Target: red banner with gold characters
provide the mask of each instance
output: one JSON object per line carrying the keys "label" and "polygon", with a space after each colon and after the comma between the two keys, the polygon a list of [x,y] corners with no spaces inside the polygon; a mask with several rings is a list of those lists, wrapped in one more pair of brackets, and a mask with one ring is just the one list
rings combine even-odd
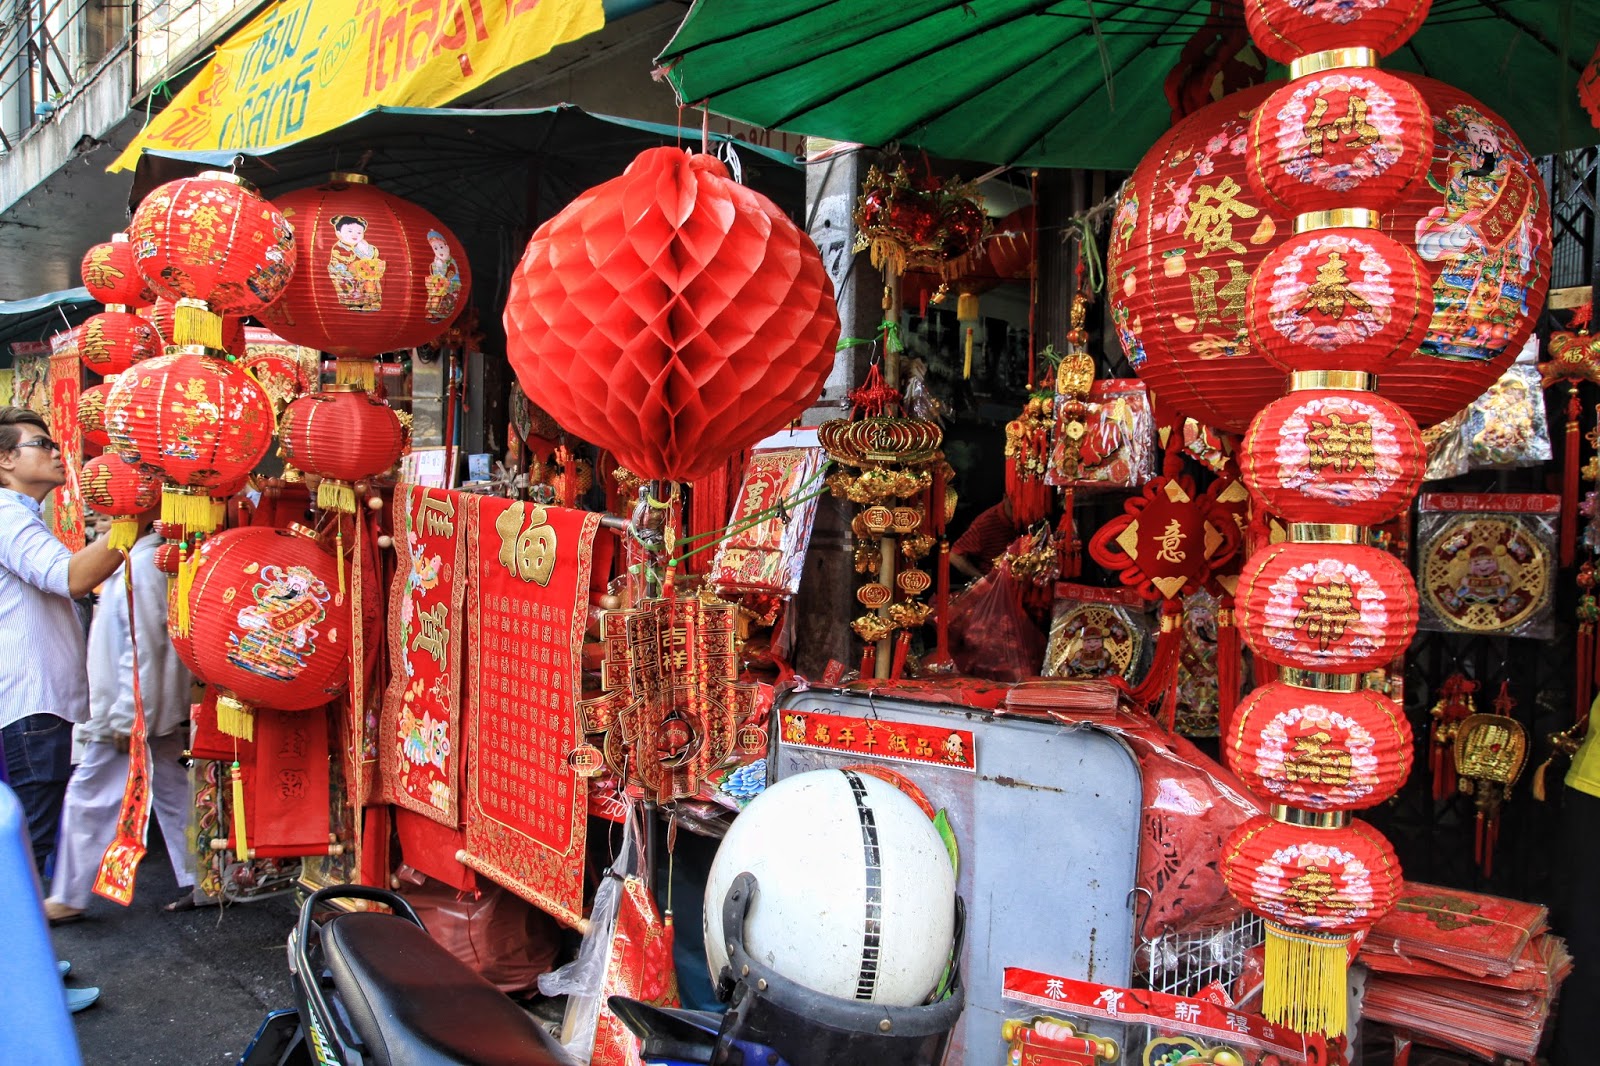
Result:
{"label": "red banner with gold characters", "polygon": [[461,860],[469,867],[526,898],[570,926],[582,921],[587,780],[569,765],[569,755],[585,742],[576,701],[581,693],[581,653],[591,593],[609,569],[610,538],[597,542],[599,514],[482,496],[462,496],[466,511],[467,629],[475,635],[467,650],[468,734],[473,754],[467,773],[466,848]]}
{"label": "red banner with gold characters", "polygon": [[67,473],[67,483],[51,492],[49,513],[51,530],[68,548],[76,552],[86,545],[85,517],[79,481],[82,459],[82,436],[77,413],[78,402],[81,392],[82,371],[76,350],[76,333],[57,334],[65,342],[50,358],[49,381],[51,437],[61,445],[61,457]]}
{"label": "red banner with gold characters", "polygon": [[392,671],[380,729],[380,770],[388,797],[397,805],[454,828],[460,825],[462,648],[467,567],[463,550],[466,526],[463,497],[455,492],[401,483],[393,496],[393,530],[398,563],[393,581],[388,621]]}
{"label": "red banner with gold characters", "polygon": [[896,761],[944,766],[975,773],[975,740],[973,732],[906,722],[894,722],[807,711],[784,713],[782,717],[782,739],[788,745]]}

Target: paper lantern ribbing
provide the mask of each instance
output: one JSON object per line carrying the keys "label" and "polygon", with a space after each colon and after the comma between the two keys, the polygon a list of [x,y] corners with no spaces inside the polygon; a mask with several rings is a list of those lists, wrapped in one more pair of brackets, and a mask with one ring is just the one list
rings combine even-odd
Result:
{"label": "paper lantern ribbing", "polygon": [[113,550],[130,549],[137,540],[139,518],[161,502],[161,481],[112,453],[108,453],[94,458],[85,463],[80,475],[80,485],[83,501],[91,510],[113,518],[107,544]]}
{"label": "paper lantern ribbing", "polygon": [[77,406],[77,414],[80,430],[85,443],[98,448],[106,448],[110,442],[105,423],[105,405],[115,378],[111,378],[96,385],[85,388],[80,394]]}
{"label": "paper lantern ribbing", "polygon": [[295,233],[281,214],[244,180],[226,172],[208,171],[161,185],[147,195],[134,213],[128,232],[137,269],[159,293],[177,301],[175,329],[165,340],[176,345],[200,344],[215,349],[223,348],[222,316],[258,314],[279,297],[295,272]]}
{"label": "paper lantern ribbing", "polygon": [[1397,793],[1411,770],[1413,734],[1402,708],[1393,700],[1364,688],[1353,691],[1317,691],[1274,682],[1252,691],[1230,721],[1230,734],[1223,739],[1226,762],[1254,792],[1272,802],[1306,810],[1351,810],[1379,804]]}
{"label": "paper lantern ribbing", "polygon": [[1246,481],[1268,512],[1291,522],[1332,522],[1368,525],[1386,521],[1405,510],[1421,484],[1427,450],[1415,421],[1400,406],[1373,393],[1326,389],[1293,392],[1267,406],[1252,423],[1240,451],[1240,466]]}
{"label": "paper lantern ribbing", "polygon": [[622,466],[644,478],[694,479],[710,472],[729,455],[788,423],[814,400],[831,369],[840,327],[831,284],[813,241],[766,198],[728,179],[724,165],[709,156],[658,147],[639,154],[622,176],[589,190],[536,231],[511,282],[505,313],[508,355],[524,390],[566,429],[610,451]]}
{"label": "paper lantern ribbing", "polygon": [[1256,655],[1279,666],[1331,673],[1355,673],[1386,665],[1409,646],[1417,626],[1418,598],[1410,574],[1399,560],[1381,549],[1355,544],[1282,543],[1255,554],[1245,563],[1236,598],[1237,617],[1243,637]]}
{"label": "paper lantern ribbing", "polygon": [[249,739],[253,734],[253,706],[263,706],[285,711],[306,711],[325,705],[345,688],[349,666],[350,617],[348,603],[337,592],[336,561],[303,526],[286,530],[248,526],[213,535],[200,544],[186,603],[191,624],[187,642],[177,642],[180,655],[197,678],[219,689],[218,718],[222,731]]}
{"label": "paper lantern ribbing", "polygon": [[[1291,238],[1292,219],[1250,189],[1247,171],[1249,118],[1275,87],[1260,86],[1234,94],[1183,119],[1148,152],[1125,187],[1112,226],[1108,267],[1112,319],[1133,368],[1165,401],[1204,424],[1243,433],[1256,411],[1282,394],[1284,378],[1250,342],[1245,327],[1248,290],[1266,255]],[[1413,74],[1401,76],[1419,89],[1434,119],[1435,148],[1428,181],[1416,182],[1397,208],[1384,211],[1380,232],[1414,248],[1426,266],[1432,298],[1431,321],[1417,357],[1384,369],[1379,388],[1426,427],[1449,417],[1498,379],[1532,328],[1550,278],[1550,213],[1536,163],[1502,119],[1454,88]]]}
{"label": "paper lantern ribbing", "polygon": [[1366,822],[1353,819],[1347,827],[1315,830],[1286,824],[1265,816],[1256,816],[1238,827],[1223,847],[1224,880],[1261,915],[1301,929],[1328,934],[1347,934],[1369,925],[1392,907],[1401,883],[1398,861],[1390,843]]}
{"label": "paper lantern ribbing", "polygon": [[358,510],[353,483],[384,472],[396,462],[405,446],[405,432],[396,414],[385,402],[354,386],[337,384],[290,402],[279,423],[283,458],[301,470],[322,477],[318,490],[318,507],[352,513]]}
{"label": "paper lantern ribbing", "polygon": [[[281,299],[260,313],[262,320],[284,339],[344,358],[368,359],[385,352],[415,347],[436,340],[468,304],[472,277],[463,247],[452,232],[427,210],[371,185],[363,174],[334,174],[327,184],[286,193],[272,202],[295,229],[297,268]],[[371,380],[355,382],[371,389]]]}
{"label": "paper lantern ribbing", "polygon": [[161,354],[161,338],[156,328],[140,315],[125,311],[106,311],[87,318],[80,328],[78,348],[81,361],[86,368],[97,374],[108,377],[119,374],[136,363]]}
{"label": "paper lantern ribbing", "polygon": [[117,233],[110,241],[95,245],[85,254],[80,267],[82,281],[94,300],[112,307],[127,308],[146,305],[155,299],[156,293],[135,267],[132,246],[125,233]]}
{"label": "paper lantern ribbing", "polygon": [[165,479],[162,518],[192,532],[216,529],[215,498],[236,487],[266,454],[274,434],[272,402],[257,382],[230,362],[204,355],[202,347],[172,348],[167,354],[144,361],[118,378],[106,401],[106,425],[112,444],[124,458]]}
{"label": "paper lantern ribbing", "polygon": [[1301,56],[1326,50],[1371,49],[1381,56],[1388,55],[1410,38],[1426,19],[1432,0],[1292,0],[1245,0],[1246,25],[1257,46],[1268,58],[1286,64]]}

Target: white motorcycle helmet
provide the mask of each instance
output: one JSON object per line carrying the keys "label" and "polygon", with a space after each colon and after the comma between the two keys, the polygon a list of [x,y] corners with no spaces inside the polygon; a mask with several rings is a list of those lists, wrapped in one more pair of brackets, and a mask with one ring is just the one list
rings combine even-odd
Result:
{"label": "white motorcycle helmet", "polygon": [[705,896],[705,944],[714,981],[730,961],[723,928],[724,904],[741,873],[753,874],[759,885],[745,918],[742,949],[765,968],[823,996],[879,1007],[911,1007],[927,1003],[951,961],[957,910],[954,868],[945,844],[925,811],[895,785],[859,770],[822,769],[793,776],[771,786],[739,815],[720,847],[711,868]]}

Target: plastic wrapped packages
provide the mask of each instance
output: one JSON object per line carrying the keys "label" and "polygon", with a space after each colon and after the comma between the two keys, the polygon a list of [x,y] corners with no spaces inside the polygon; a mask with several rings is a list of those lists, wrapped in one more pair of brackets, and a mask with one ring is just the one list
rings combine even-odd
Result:
{"label": "plastic wrapped packages", "polygon": [[1542,494],[1478,494],[1432,493],[1421,496],[1416,537],[1419,629],[1548,639],[1554,635],[1553,599],[1557,554],[1557,526],[1561,497]]}
{"label": "plastic wrapped packages", "polygon": [[1218,735],[1219,692],[1218,661],[1218,602],[1212,594],[1203,589],[1184,598],[1182,621],[1182,638],[1177,679],[1178,695],[1175,727],[1180,734],[1191,737],[1214,737]]}
{"label": "plastic wrapped packages", "polygon": [[1046,638],[1029,616],[1024,602],[1025,582],[1013,576],[1003,556],[1001,562],[951,603],[949,618],[951,653],[961,674],[1003,681],[1015,681],[1038,675],[1044,659]]}
{"label": "plastic wrapped packages", "polygon": [[1056,598],[1042,673],[1043,677],[1082,679],[1117,677],[1134,684],[1147,668],[1153,639],[1151,622],[1144,602],[1131,588],[1104,589],[1062,582],[1055,584]]}
{"label": "plastic wrapped packages", "polygon": [[[798,590],[818,503],[815,493],[826,458],[821,447],[796,447],[754,451],[747,465],[726,536],[717,547],[707,582],[719,590],[794,595]],[[797,501],[780,508],[786,499]]]}
{"label": "plastic wrapped packages", "polygon": [[1462,432],[1470,466],[1474,468],[1492,467],[1497,468],[1531,466],[1551,461],[1552,452],[1540,373],[1534,363],[1519,361],[1505,371],[1500,379],[1468,407]]}
{"label": "plastic wrapped packages", "polygon": [[1424,476],[1425,481],[1445,480],[1468,473],[1471,469],[1465,432],[1466,419],[1471,410],[1470,406],[1432,427],[1426,427],[1422,433],[1427,452],[1427,463]]}
{"label": "plastic wrapped packages", "polygon": [[1056,419],[1051,448],[1051,459],[1045,478],[1047,484],[1082,491],[1134,489],[1143,485],[1155,475],[1157,453],[1154,415],[1146,385],[1137,379],[1096,380],[1086,404],[1067,396],[1056,397]]}

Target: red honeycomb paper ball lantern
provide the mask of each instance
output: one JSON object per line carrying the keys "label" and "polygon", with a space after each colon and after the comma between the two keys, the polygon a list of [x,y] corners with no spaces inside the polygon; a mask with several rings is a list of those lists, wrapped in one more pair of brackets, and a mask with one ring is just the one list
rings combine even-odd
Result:
{"label": "red honeycomb paper ball lantern", "polygon": [[104,449],[110,444],[105,424],[105,413],[106,401],[116,379],[112,378],[84,389],[80,394],[77,406],[77,415],[83,439],[87,444]]}
{"label": "red honeycomb paper ball lantern", "polygon": [[1250,128],[1254,151],[1247,156],[1247,176],[1257,197],[1290,215],[1357,206],[1379,212],[1388,210],[1429,170],[1434,146],[1433,120],[1419,91],[1400,76],[1371,67],[1333,69],[1306,75],[1276,89],[1255,110]]}
{"label": "red honeycomb paper ball lantern", "polygon": [[1257,553],[1246,562],[1237,588],[1236,607],[1242,635],[1255,654],[1279,666],[1334,673],[1358,673],[1387,664],[1408,647],[1417,626],[1418,599],[1411,575],[1394,555],[1370,546],[1349,544],[1279,543]]}
{"label": "red honeycomb paper ball lantern", "polygon": [[1288,825],[1265,816],[1256,816],[1237,827],[1223,846],[1223,877],[1231,892],[1253,912],[1292,929],[1328,934],[1349,934],[1371,926],[1392,908],[1403,882],[1399,862],[1391,845],[1377,830],[1361,820],[1352,820],[1348,826],[1327,829]]}
{"label": "red honeycomb paper ball lantern", "polygon": [[1228,765],[1254,792],[1270,802],[1307,810],[1349,810],[1373,806],[1395,795],[1411,770],[1413,735],[1402,708],[1392,699],[1365,689],[1349,692],[1310,690],[1275,681],[1253,691],[1235,712],[1223,744]]}
{"label": "red honeycomb paper ball lantern", "polygon": [[83,501],[92,511],[114,518],[108,544],[113,550],[131,548],[138,537],[138,518],[155,508],[161,501],[161,481],[112,452],[91,459],[83,465],[79,480]]}
{"label": "red honeycomb paper ball lantern", "polygon": [[1368,48],[1385,57],[1404,44],[1424,23],[1432,0],[1245,0],[1246,27],[1265,56],[1284,64],[1304,55],[1334,49]]}
{"label": "red honeycomb paper ball lantern", "polygon": [[1386,521],[1405,510],[1421,484],[1426,462],[1426,447],[1416,422],[1399,405],[1374,393],[1325,389],[1292,392],[1264,408],[1252,423],[1240,451],[1241,472],[1246,484],[1269,512],[1291,522],[1330,522],[1369,525]]}
{"label": "red honeycomb paper ball lantern", "polygon": [[295,269],[295,233],[280,213],[246,181],[226,172],[209,171],[163,184],[150,192],[136,209],[128,230],[137,269],[158,293],[175,300],[186,298],[203,301],[214,314],[242,316],[259,313],[281,295]]}
{"label": "red honeycomb paper ball lantern", "polygon": [[148,358],[161,354],[162,342],[157,329],[148,321],[135,313],[124,311],[106,311],[92,316],[83,322],[78,333],[78,348],[81,361],[87,369],[106,377],[113,376]]}
{"label": "red honeycomb paper ball lantern", "polygon": [[536,231],[511,282],[505,313],[508,355],[523,388],[566,429],[610,451],[621,465],[643,478],[695,479],[710,472],[732,454],[788,423],[814,401],[831,369],[840,328],[832,286],[813,241],[766,198],[732,181],[720,161],[671,147],[642,152],[621,176],[587,191]]}
{"label": "red honeycomb paper ball lantern", "polygon": [[[1113,220],[1108,267],[1112,321],[1131,364],[1166,403],[1205,424],[1241,434],[1255,413],[1282,393],[1286,377],[1252,344],[1245,327],[1248,287],[1269,252],[1291,237],[1292,219],[1250,190],[1246,170],[1248,121],[1273,86],[1260,86],[1234,94],[1185,118],[1155,144],[1127,183]],[[1451,87],[1409,73],[1401,76],[1420,90],[1434,118],[1435,146],[1429,181],[1415,183],[1402,202],[1384,215],[1381,232],[1414,248],[1426,266],[1434,309],[1418,355],[1385,370],[1378,387],[1426,428],[1454,414],[1497,380],[1531,331],[1550,279],[1550,211],[1535,161],[1500,118]]]}
{"label": "red honeycomb paper ball lantern", "polygon": [[135,267],[132,245],[125,233],[117,233],[108,241],[91,247],[82,260],[80,270],[82,281],[93,299],[103,304],[121,307],[142,306],[154,300],[157,294]]}
{"label": "red honeycomb paper ball lantern", "polygon": [[1382,233],[1361,229],[1331,228],[1295,235],[1282,242],[1262,261],[1250,283],[1246,317],[1250,338],[1270,363],[1284,370],[1349,370],[1380,375],[1412,358],[1427,334],[1433,311],[1433,292],[1425,267],[1414,251]]}
{"label": "red honeycomb paper ball lantern", "polygon": [[429,343],[439,337],[469,302],[472,276],[462,244],[436,217],[419,206],[377,188],[359,174],[336,174],[327,184],[283,194],[273,202],[294,228],[297,240],[296,272],[279,301],[259,314],[262,320],[284,339],[341,357],[365,357]]}
{"label": "red honeycomb paper ball lantern", "polygon": [[280,423],[281,450],[286,461],[323,479],[318,489],[318,506],[354,513],[356,505],[353,483],[384,472],[398,460],[405,446],[405,432],[396,414],[384,401],[352,385],[330,385],[321,392],[300,397],[287,405]]}
{"label": "red honeycomb paper ball lantern", "polygon": [[234,713],[248,716],[248,708],[259,705],[285,711],[302,711],[321,707],[344,691],[349,669],[350,616],[348,603],[338,591],[337,562],[303,526],[286,529],[244,527],[209,536],[200,546],[188,590],[189,632],[187,646],[179,645],[180,655],[197,678],[218,688],[231,702]]}

